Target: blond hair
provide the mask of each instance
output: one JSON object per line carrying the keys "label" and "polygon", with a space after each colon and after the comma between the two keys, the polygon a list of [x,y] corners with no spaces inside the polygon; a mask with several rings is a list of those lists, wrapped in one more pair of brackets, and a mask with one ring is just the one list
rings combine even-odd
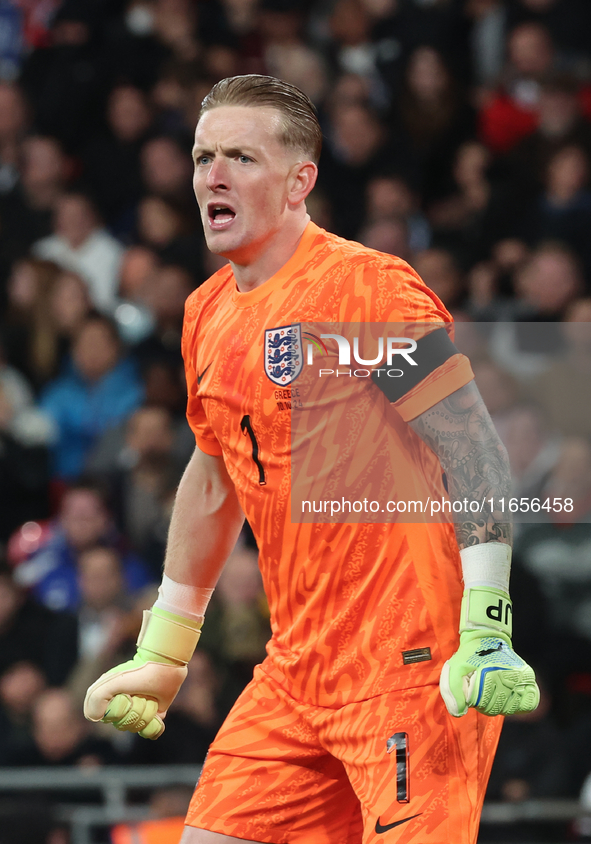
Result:
{"label": "blond hair", "polygon": [[282,119],[281,123],[280,140],[287,148],[303,152],[307,158],[318,164],[322,145],[322,134],[315,108],[310,99],[298,88],[283,80],[273,77],[255,74],[224,78],[216,84],[207,95],[202,102],[199,118],[207,111],[219,106],[234,105],[273,108],[280,112]]}

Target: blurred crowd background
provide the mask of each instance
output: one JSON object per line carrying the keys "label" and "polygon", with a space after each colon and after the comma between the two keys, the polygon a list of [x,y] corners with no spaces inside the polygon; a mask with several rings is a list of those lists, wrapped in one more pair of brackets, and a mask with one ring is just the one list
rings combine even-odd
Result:
{"label": "blurred crowd background", "polygon": [[[544,512],[517,528],[513,580],[517,650],[538,669],[544,695],[537,713],[507,720],[489,791],[491,800],[578,795],[591,765],[591,2],[586,0],[51,0],[0,0],[0,766],[201,762],[217,728],[263,654],[270,627],[252,539],[246,531],[221,578],[188,679],[168,716],[166,733],[156,744],[82,721],[83,691],[100,673],[133,653],[141,611],[154,601],[175,487],[195,444],[184,417],[186,396],[180,346],[184,300],[222,263],[205,248],[191,181],[191,142],[201,100],[216,80],[248,72],[277,75],[303,88],[318,108],[325,139],[319,182],[309,201],[309,213],[318,225],[409,261],[454,314],[480,388],[511,456],[516,496],[573,497],[573,513]],[[53,844],[67,840],[56,827]]]}

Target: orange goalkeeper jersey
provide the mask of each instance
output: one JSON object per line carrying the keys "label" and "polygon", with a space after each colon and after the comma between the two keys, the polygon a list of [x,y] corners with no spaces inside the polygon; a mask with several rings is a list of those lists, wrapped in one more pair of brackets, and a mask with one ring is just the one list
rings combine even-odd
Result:
{"label": "orange goalkeeper jersey", "polygon": [[[443,661],[453,653],[457,635],[461,589],[459,554],[451,523],[339,523],[329,522],[305,523],[293,517],[291,480],[292,436],[291,407],[298,404],[298,381],[303,367],[302,326],[389,323],[410,325],[451,323],[451,316],[405,261],[341,239],[309,223],[293,256],[272,278],[250,292],[239,293],[230,265],[221,269],[187,299],[182,345],[188,384],[188,418],[200,450],[223,458],[259,547],[259,561],[271,613],[272,636],[263,667],[299,699],[323,706],[337,706],[390,691],[437,682]],[[471,367],[464,356],[455,353],[393,403],[368,380],[352,379],[351,395],[368,396],[387,422],[390,461],[393,468],[391,485],[410,468],[418,486],[444,495],[438,459],[405,423],[471,380]],[[334,356],[322,363],[334,365]]]}

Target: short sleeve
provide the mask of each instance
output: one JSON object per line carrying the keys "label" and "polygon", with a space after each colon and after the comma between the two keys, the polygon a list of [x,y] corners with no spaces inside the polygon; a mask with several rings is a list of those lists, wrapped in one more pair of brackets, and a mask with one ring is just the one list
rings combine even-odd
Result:
{"label": "short sleeve", "polygon": [[[432,332],[444,327],[453,340],[453,318],[433,291],[429,289],[415,271],[405,262],[395,257],[380,256],[373,260],[367,260],[353,267],[343,286],[340,302],[340,319],[344,322],[370,322],[394,324],[404,332],[401,336],[418,341]],[[405,394],[392,403],[405,422],[413,419],[472,380],[474,376],[468,358],[457,351],[435,367],[417,384]]]}
{"label": "short sleeve", "polygon": [[199,309],[196,291],[188,299],[186,304],[181,345],[187,385],[187,420],[195,436],[196,443],[200,450],[212,456],[218,456],[222,454],[222,449],[210,426],[206,416],[202,401],[199,395],[199,377],[196,367],[196,340]]}

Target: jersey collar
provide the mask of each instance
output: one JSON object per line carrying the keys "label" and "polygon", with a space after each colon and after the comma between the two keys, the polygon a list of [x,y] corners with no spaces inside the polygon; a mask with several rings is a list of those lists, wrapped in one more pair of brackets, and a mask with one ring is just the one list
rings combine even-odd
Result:
{"label": "jersey collar", "polygon": [[235,279],[232,272],[231,279],[234,287],[232,297],[232,301],[235,307],[240,308],[252,307],[270,295],[286,288],[294,274],[300,269],[305,262],[305,256],[313,240],[323,230],[310,220],[301,237],[295,252],[281,269],[261,285],[248,292],[240,292],[237,288]]}

